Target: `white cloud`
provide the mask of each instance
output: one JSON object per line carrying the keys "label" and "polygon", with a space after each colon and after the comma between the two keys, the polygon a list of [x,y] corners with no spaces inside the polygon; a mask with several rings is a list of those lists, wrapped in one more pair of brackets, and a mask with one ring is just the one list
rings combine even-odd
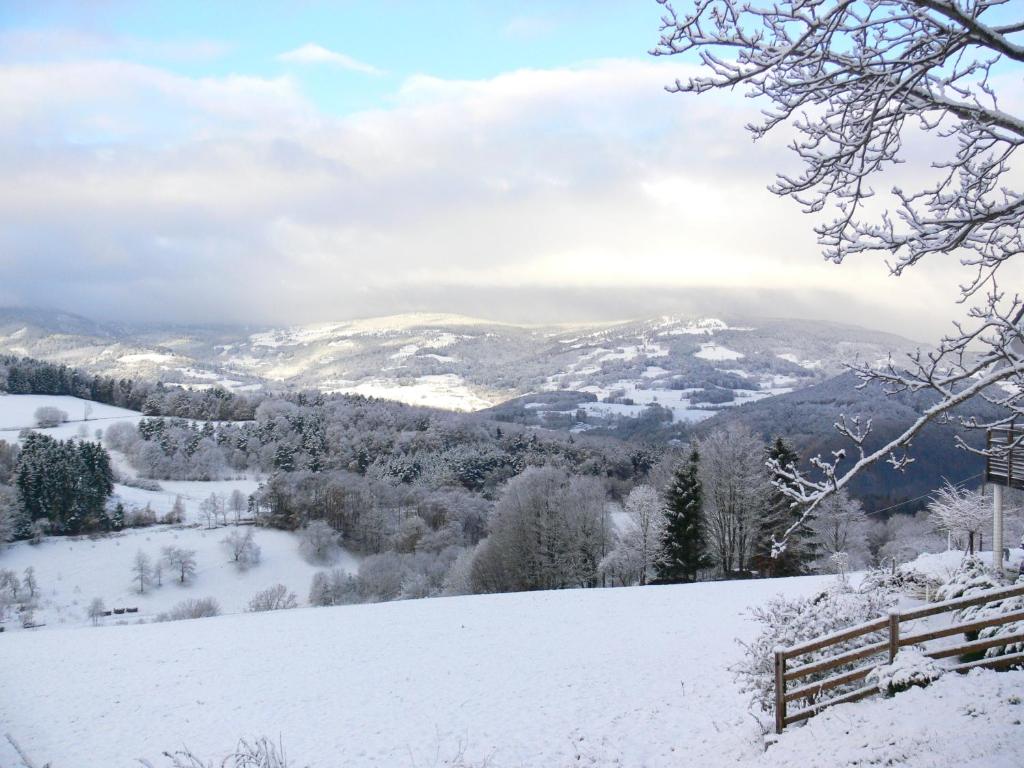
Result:
{"label": "white cloud", "polygon": [[328,64],[338,66],[348,70],[370,75],[383,75],[383,70],[354,58],[344,53],[332,51],[314,43],[307,43],[295,49],[278,55],[277,60],[291,63],[312,64]]}
{"label": "white cloud", "polygon": [[880,260],[867,258],[838,267],[821,261],[807,215],[764,190],[785,154],[781,137],[754,145],[742,128],[752,104],[738,95],[673,96],[661,87],[682,69],[672,61],[608,61],[575,68],[518,71],[475,82],[416,76],[405,81],[390,107],[334,119],[317,112],[289,78],[190,78],[118,61],[0,68],[0,260],[4,296],[101,315],[124,313],[198,321],[210,319],[301,321],[414,307],[409,297],[443,296],[445,310],[471,309],[478,292],[528,314],[522,292],[584,287],[592,292],[710,291],[724,287],[748,292],[748,313],[790,315],[792,297],[836,319],[872,324],[914,305],[913,329],[933,326],[951,310],[957,265],[935,260],[910,271],[895,285]]}

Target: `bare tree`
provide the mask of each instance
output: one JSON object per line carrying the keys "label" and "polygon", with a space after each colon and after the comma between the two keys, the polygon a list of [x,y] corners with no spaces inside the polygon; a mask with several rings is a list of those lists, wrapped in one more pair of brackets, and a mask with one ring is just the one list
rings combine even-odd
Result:
{"label": "bare tree", "polygon": [[[914,353],[903,364],[853,366],[863,382],[880,381],[888,392],[931,392],[938,396],[902,434],[874,450],[864,448],[872,424],[840,417],[836,428],[852,443],[852,462],[846,451],[812,459],[813,473],[775,466],[779,484],[812,513],[823,498],[846,485],[863,468],[884,459],[900,470],[911,460],[905,448],[929,421],[952,418],[952,409],[975,396],[999,407],[997,416],[985,422],[959,419],[964,428],[985,428],[1006,424],[1024,414],[1024,299],[1001,290],[997,281],[1013,258],[1024,251],[1024,195],[1010,186],[1011,158],[1024,142],[1024,120],[1003,110],[997,97],[998,67],[1007,72],[1024,61],[1024,20],[995,21],[1004,0],[782,0],[761,5],[732,0],[696,0],[688,13],[678,14],[668,0],[658,0],[667,8],[656,56],[698,52],[706,72],[685,82],[678,81],[668,90],[695,93],[745,86],[750,96],[767,101],[762,120],[749,128],[757,139],[784,125],[797,136],[790,145],[804,167],[797,175],[780,174],[770,191],[793,198],[811,215],[831,208],[833,215],[815,228],[825,258],[840,264],[848,255],[882,254],[894,276],[936,255],[952,255],[969,271],[960,288],[959,302],[973,307],[931,351]],[[905,140],[925,143],[932,162],[917,174],[916,190],[892,186],[888,200],[875,200],[875,183],[892,183],[894,167],[908,160]],[[775,544],[776,553],[804,520],[799,520]]]}
{"label": "bare tree", "polygon": [[653,487],[645,485],[638,485],[630,492],[624,504],[624,509],[630,519],[631,527],[623,536],[623,543],[632,556],[630,559],[636,564],[640,584],[645,585],[653,571],[660,545],[661,534],[665,523],[665,517],[660,497]]}
{"label": "bare tree", "polygon": [[134,558],[132,567],[133,581],[137,582],[140,594],[145,592],[146,587],[150,586],[152,579],[152,569],[150,557],[142,551],[138,550]]}
{"label": "bare tree", "polygon": [[174,571],[179,575],[179,583],[183,584],[195,574],[196,568],[195,550],[170,546],[162,548],[162,556],[165,563]]}
{"label": "bare tree", "polygon": [[105,605],[102,598],[96,597],[90,603],[88,607],[87,614],[93,625],[98,625],[100,620],[105,615]]}
{"label": "bare tree", "polygon": [[232,561],[239,569],[243,570],[259,563],[261,552],[260,547],[255,543],[252,528],[243,531],[236,529],[232,530],[221,542],[228,551]]}
{"label": "bare tree", "polygon": [[867,552],[867,543],[868,521],[860,502],[850,498],[844,488],[821,501],[810,525],[820,557],[820,563],[834,566],[837,561],[833,556],[845,553],[847,566],[853,560],[857,565],[863,560]]}
{"label": "bare tree", "polygon": [[300,550],[306,558],[313,562],[322,563],[332,561],[339,535],[329,524],[321,520],[310,521],[299,533],[300,541]]}
{"label": "bare tree", "polygon": [[179,493],[175,498],[174,502],[170,511],[166,517],[167,522],[174,524],[179,524],[185,521],[185,505],[182,497]]}
{"label": "bare tree", "polygon": [[33,566],[29,566],[24,569],[23,576],[23,586],[28,591],[30,599],[34,599],[38,591],[38,582],[35,575],[35,571]]}
{"label": "bare tree", "polygon": [[936,491],[928,507],[930,518],[937,528],[955,535],[966,534],[967,540],[967,551],[972,555],[975,550],[975,539],[991,521],[992,515],[990,504],[981,492],[958,488],[947,481],[943,487]]}
{"label": "bare tree", "polygon": [[759,514],[763,513],[767,501],[769,485],[763,459],[765,452],[765,445],[742,424],[730,424],[709,434],[700,444],[700,474],[704,492],[704,511],[710,550],[714,554],[724,574],[746,570],[751,552]]}
{"label": "bare tree", "polygon": [[231,493],[228,502],[231,510],[234,514],[234,518],[236,526],[240,522],[241,516],[247,509],[247,498],[241,490],[234,488]]}
{"label": "bare tree", "polygon": [[[200,510],[207,523],[207,528],[212,528],[218,521],[218,516],[224,516],[224,499],[216,493],[212,493],[200,503]],[[227,523],[225,518],[224,524]]]}

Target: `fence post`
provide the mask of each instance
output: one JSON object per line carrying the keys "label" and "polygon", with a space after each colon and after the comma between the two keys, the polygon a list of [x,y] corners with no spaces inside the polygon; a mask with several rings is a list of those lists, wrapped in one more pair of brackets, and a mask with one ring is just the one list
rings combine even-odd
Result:
{"label": "fence post", "polygon": [[776,647],[774,654],[775,680],[775,726],[777,734],[781,734],[785,726],[786,712],[785,689],[785,665],[786,657],[785,652],[781,647]]}
{"label": "fence post", "polygon": [[888,626],[889,636],[889,663],[892,664],[899,650],[899,632],[900,616],[897,610],[894,609],[889,611],[889,622]]}

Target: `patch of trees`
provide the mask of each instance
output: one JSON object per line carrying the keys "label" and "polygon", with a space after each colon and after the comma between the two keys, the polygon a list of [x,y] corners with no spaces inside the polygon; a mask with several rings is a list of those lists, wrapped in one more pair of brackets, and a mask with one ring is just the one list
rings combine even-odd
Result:
{"label": "patch of trees", "polygon": [[19,518],[15,534],[19,539],[31,536],[33,524],[44,522],[52,532],[73,534],[82,532],[111,529],[112,521],[107,509],[107,501],[113,491],[113,475],[109,455],[101,446],[89,441],[59,441],[46,435],[30,432],[24,437],[14,473]]}
{"label": "patch of trees", "polygon": [[109,447],[124,452],[142,476],[160,479],[218,479],[251,471],[266,473],[318,472],[343,470],[390,483],[425,485],[431,488],[456,487],[493,497],[501,485],[530,466],[559,465],[581,474],[607,478],[625,490],[638,476],[634,459],[640,447],[616,439],[579,436],[496,423],[474,416],[448,413],[349,396],[308,395],[264,400],[256,410],[254,421],[238,423],[198,423],[180,419],[146,418],[135,427],[124,424],[110,426],[103,437]]}
{"label": "patch of trees", "polygon": [[154,383],[94,375],[70,366],[15,356],[0,356],[0,392],[16,394],[65,395],[143,412],[148,415],[220,421],[252,419],[258,401],[250,397],[229,392],[221,388],[194,390]]}

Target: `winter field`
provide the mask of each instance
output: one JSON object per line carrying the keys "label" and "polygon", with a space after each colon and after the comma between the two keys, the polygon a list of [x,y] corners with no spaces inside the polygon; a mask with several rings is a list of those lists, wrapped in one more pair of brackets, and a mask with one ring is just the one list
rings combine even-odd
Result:
{"label": "winter field", "polygon": [[764,754],[761,734],[727,668],[741,655],[735,639],[750,638],[755,628],[744,609],[781,591],[792,596],[822,588],[828,576],[780,580],[479,596],[239,615],[159,624],[74,628],[6,634],[0,688],[10,694],[0,698],[0,720],[26,751],[56,768],[104,768],[126,765],[187,745],[203,759],[220,758],[239,736],[266,735],[282,740],[294,766],[620,766],[869,765],[1018,767],[1024,751],[1024,672],[975,674],[944,679],[931,688],[833,709],[803,727],[793,727]]}
{"label": "winter field", "polygon": [[[94,537],[47,537],[38,546],[20,542],[9,546],[0,556],[0,566],[21,573],[31,565],[41,589],[34,621],[46,626],[31,630],[35,633],[63,626],[80,626],[89,623],[86,611],[91,600],[99,596],[108,608],[138,608],[138,613],[104,618],[104,622],[151,620],[185,599],[213,597],[224,613],[242,613],[255,593],[277,584],[284,584],[304,605],[313,575],[327,566],[310,564],[300,555],[298,538],[294,533],[259,528],[253,538],[262,551],[258,565],[238,570],[222,542],[233,526],[206,529],[202,527],[157,526]],[[141,595],[133,582],[131,568],[137,551],[145,552],[155,564],[165,545],[195,550],[196,572],[186,585],[179,584],[170,570],[164,569],[161,586],[148,588]],[[355,571],[358,563],[355,558],[341,550],[331,566]],[[16,620],[5,622],[5,634],[25,632]]]}
{"label": "winter field", "polygon": [[18,395],[0,394],[0,439],[10,443],[18,442],[18,433],[25,428],[37,429],[35,417],[36,410],[42,407],[54,407],[67,414],[67,420],[59,426],[37,430],[56,439],[81,438],[94,438],[96,429],[102,429],[114,423],[123,422],[137,423],[143,415],[135,411],[67,396],[45,395]]}

